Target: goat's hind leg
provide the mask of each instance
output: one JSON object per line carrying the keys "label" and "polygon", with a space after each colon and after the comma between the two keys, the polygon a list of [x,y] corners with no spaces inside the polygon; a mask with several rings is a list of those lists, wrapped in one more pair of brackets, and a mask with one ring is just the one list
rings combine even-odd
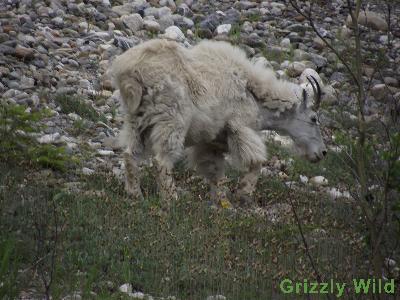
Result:
{"label": "goat's hind leg", "polygon": [[150,137],[152,145],[152,149],[155,156],[155,160],[157,171],[158,183],[161,196],[164,201],[177,200],[178,194],[175,182],[172,173],[174,165],[183,155],[183,146],[185,133],[184,128],[174,120],[167,120],[157,124],[153,127],[151,136]]}
{"label": "goat's hind leg", "polygon": [[254,193],[256,189],[256,185],[260,174],[261,167],[261,163],[254,163],[249,167],[248,172],[240,179],[239,186],[235,193],[235,197],[241,207],[250,207],[254,205],[252,198]]}

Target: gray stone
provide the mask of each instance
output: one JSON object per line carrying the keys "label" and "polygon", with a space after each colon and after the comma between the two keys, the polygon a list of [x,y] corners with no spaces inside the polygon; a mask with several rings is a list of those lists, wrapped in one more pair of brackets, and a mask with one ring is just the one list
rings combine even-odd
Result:
{"label": "gray stone", "polygon": [[311,55],[303,50],[297,49],[295,49],[293,53],[293,60],[298,61],[309,60],[311,59]]}
{"label": "gray stone", "polygon": [[251,33],[250,35],[244,38],[246,44],[250,46],[251,47],[258,47],[265,46],[265,43],[261,37],[256,33]]}
{"label": "gray stone", "polygon": [[23,89],[29,89],[33,88],[35,83],[34,79],[29,77],[23,76],[21,79],[20,84],[20,88]]}
{"label": "gray stone", "polygon": [[300,75],[306,68],[306,67],[303,63],[299,62],[294,62],[290,64],[289,65],[287,69],[287,74],[291,77],[296,77]]}
{"label": "gray stone", "polygon": [[122,22],[131,30],[134,32],[138,31],[138,30],[142,29],[143,25],[143,21],[142,17],[138,14],[133,14],[131,15],[125,15],[121,17]]}
{"label": "gray stone", "polygon": [[166,31],[164,30],[169,27],[174,25],[174,21],[172,17],[172,15],[166,15],[159,18],[158,22],[160,26],[160,30],[162,31]]}
{"label": "gray stone", "polygon": [[399,84],[399,80],[393,77],[385,77],[384,80],[385,83],[390,86],[396,87],[400,87]]}
{"label": "gray stone", "polygon": [[15,49],[15,56],[19,58],[26,59],[33,59],[34,57],[35,50],[31,48],[24,47],[20,45],[16,45],[18,46]]}
{"label": "gray stone", "polygon": [[321,50],[325,48],[326,46],[324,42],[321,38],[317,37],[313,39],[313,48],[318,49],[316,50]]}
{"label": "gray stone", "polygon": [[289,38],[285,38],[281,40],[280,45],[281,46],[285,48],[290,48],[291,42],[290,44],[290,40]]}
{"label": "gray stone", "polygon": [[257,3],[249,1],[240,1],[235,3],[235,7],[240,9],[242,10],[246,10],[257,7]]}
{"label": "gray stone", "polygon": [[160,24],[157,22],[153,20],[144,20],[144,28],[149,31],[154,32],[159,32],[161,29]]}
{"label": "gray stone", "polygon": [[324,57],[320,55],[312,53],[311,54],[311,61],[316,64],[318,68],[324,67],[328,64],[328,60]]}
{"label": "gray stone", "polygon": [[135,10],[133,6],[129,3],[126,3],[126,4],[112,7],[112,11],[116,13],[120,16],[129,15],[135,12]]}
{"label": "gray stone", "polygon": [[307,31],[308,28],[301,24],[296,24],[298,23],[290,25],[289,26],[285,28],[287,30],[293,32],[295,32],[303,34]]}
{"label": "gray stone", "polygon": [[181,3],[177,8],[177,13],[183,16],[188,17],[192,17],[193,15],[193,13],[189,7],[186,3]]}
{"label": "gray stone", "polygon": [[[382,31],[387,31],[388,29],[388,25],[384,17],[377,13],[370,11],[366,10],[368,11],[360,11],[358,19],[358,23],[365,26],[370,27],[370,28]],[[348,16],[346,20],[346,24],[348,27],[352,27],[352,20],[350,16]]]}
{"label": "gray stone", "polygon": [[220,24],[222,20],[222,16],[216,13],[214,13],[209,15],[202,21],[201,21],[199,25],[201,29],[207,29],[213,32],[215,31],[218,25],[220,25]]}

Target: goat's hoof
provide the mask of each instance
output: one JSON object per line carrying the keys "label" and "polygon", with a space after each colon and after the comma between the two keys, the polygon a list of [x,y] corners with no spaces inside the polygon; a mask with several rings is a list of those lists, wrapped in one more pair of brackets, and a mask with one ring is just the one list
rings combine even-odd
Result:
{"label": "goat's hoof", "polygon": [[133,189],[126,187],[126,191],[129,196],[134,199],[140,201],[144,200],[144,197],[141,191],[140,190],[138,191],[137,189]]}

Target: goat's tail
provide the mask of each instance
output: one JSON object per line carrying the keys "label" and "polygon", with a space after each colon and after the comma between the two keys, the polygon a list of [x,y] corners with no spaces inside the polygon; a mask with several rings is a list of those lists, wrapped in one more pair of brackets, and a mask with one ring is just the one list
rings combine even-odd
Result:
{"label": "goat's tail", "polygon": [[109,70],[109,75],[115,88],[119,89],[121,97],[121,101],[126,113],[133,114],[137,110],[140,105],[143,92],[142,79],[138,71],[135,67],[134,61],[130,61],[125,58],[127,57],[117,57],[112,64],[111,68]]}

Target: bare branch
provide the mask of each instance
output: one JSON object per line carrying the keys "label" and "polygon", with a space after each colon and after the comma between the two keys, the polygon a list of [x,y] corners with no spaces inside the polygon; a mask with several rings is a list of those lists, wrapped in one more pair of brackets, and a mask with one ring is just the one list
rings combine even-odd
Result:
{"label": "bare branch", "polygon": [[357,86],[361,85],[359,81],[352,70],[350,66],[344,59],[340,53],[334,48],[330,42],[328,42],[326,38],[321,35],[321,34],[316,27],[314,22],[311,16],[312,16],[312,4],[310,4],[310,8],[308,14],[302,11],[300,7],[295,3],[295,0],[289,0],[290,3],[296,11],[306,19],[310,24],[316,34],[325,44],[337,57],[344,66],[352,78],[352,79]]}

